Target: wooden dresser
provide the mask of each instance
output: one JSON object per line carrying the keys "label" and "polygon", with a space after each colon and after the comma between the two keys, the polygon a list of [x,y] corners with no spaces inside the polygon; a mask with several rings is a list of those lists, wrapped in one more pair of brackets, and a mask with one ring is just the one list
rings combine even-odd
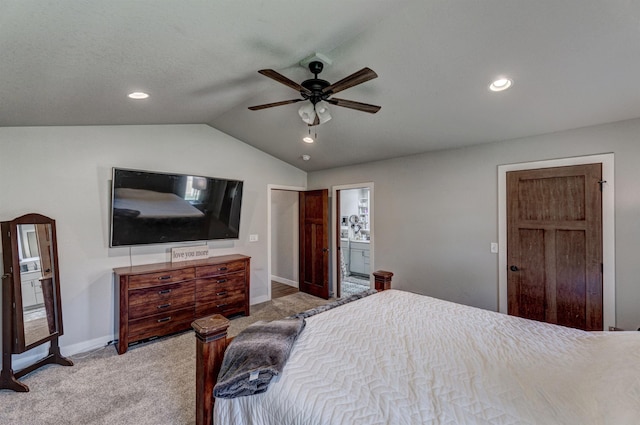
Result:
{"label": "wooden dresser", "polygon": [[115,277],[115,305],[116,331],[119,335],[117,349],[119,354],[125,353],[131,343],[154,337],[162,336],[189,329],[193,320],[212,314],[220,314],[227,317],[238,314],[249,315],[250,257],[242,255],[225,255],[202,260],[173,263],[161,263],[119,268],[114,269]]}

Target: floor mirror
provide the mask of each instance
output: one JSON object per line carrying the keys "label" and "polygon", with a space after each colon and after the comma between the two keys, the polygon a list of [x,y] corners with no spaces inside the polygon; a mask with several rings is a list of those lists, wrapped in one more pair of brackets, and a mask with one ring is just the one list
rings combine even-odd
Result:
{"label": "floor mirror", "polygon": [[[58,340],[63,331],[55,220],[38,214],[28,214],[10,221],[0,222],[2,236],[2,370],[0,374],[0,388],[23,392],[29,391],[29,387],[17,379],[47,364],[58,364],[71,367],[72,362],[61,355]],[[48,355],[31,365],[15,372],[12,367],[12,355],[22,353],[46,343],[50,344]]]}

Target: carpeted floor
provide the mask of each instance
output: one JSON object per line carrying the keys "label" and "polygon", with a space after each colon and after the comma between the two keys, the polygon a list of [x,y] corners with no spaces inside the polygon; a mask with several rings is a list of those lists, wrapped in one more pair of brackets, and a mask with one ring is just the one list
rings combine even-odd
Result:
{"label": "carpeted floor", "polygon": [[[27,393],[18,393],[7,390],[0,390],[0,425],[75,425],[82,424],[189,425],[195,423],[195,338],[192,331],[132,347],[123,355],[117,355],[115,348],[110,346],[92,352],[70,357],[76,363],[71,367],[49,365],[35,371],[21,379],[31,390]],[[251,316],[232,319],[228,335],[235,335],[251,323],[260,320],[273,320],[325,304],[331,301],[320,299],[304,293],[297,293],[251,307]]]}

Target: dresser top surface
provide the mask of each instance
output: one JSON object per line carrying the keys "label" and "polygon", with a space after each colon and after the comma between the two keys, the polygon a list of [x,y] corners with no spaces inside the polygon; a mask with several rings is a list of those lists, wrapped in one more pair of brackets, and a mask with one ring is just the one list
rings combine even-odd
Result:
{"label": "dresser top surface", "polygon": [[228,255],[210,257],[206,259],[190,261],[157,263],[132,266],[114,268],[113,270],[116,275],[128,275],[143,274],[153,272],[159,272],[169,270],[174,270],[191,267],[212,265],[241,260],[249,260],[251,257],[239,254],[232,254]]}

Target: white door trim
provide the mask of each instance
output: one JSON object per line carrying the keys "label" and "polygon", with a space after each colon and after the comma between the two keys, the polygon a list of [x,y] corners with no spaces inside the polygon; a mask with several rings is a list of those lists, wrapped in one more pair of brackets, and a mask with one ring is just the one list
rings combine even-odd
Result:
{"label": "white door trim", "polygon": [[340,215],[335,201],[337,198],[337,191],[341,190],[365,188],[369,188],[369,205],[370,253],[370,287],[373,288],[373,272],[375,269],[375,247],[374,243],[375,239],[374,222],[374,182],[365,182],[365,183],[341,185],[332,186],[332,208],[331,227],[331,245],[335,251],[331,255],[331,281],[330,285],[334,295],[337,294],[337,287],[339,268],[336,254],[339,244],[336,232],[338,222]]}
{"label": "white door trim", "polygon": [[500,313],[507,313],[507,228],[506,219],[507,215],[506,196],[506,173],[510,171],[578,165],[593,163],[602,163],[602,169],[603,190],[602,197],[602,226],[603,248],[603,330],[607,330],[611,326],[615,326],[616,321],[615,304],[615,232],[614,199],[614,154],[609,152],[604,154],[522,163],[498,165],[498,204],[499,246],[498,273],[499,295],[498,304]]}
{"label": "white door trim", "polygon": [[272,251],[271,247],[272,231],[272,216],[271,212],[272,208],[272,190],[279,190],[296,191],[298,192],[308,190],[304,187],[292,186],[287,186],[272,184],[267,184],[267,206],[268,204],[267,213],[267,275],[269,279],[267,283],[268,290],[267,291],[267,299],[256,301],[256,303],[268,301],[272,299],[271,286],[270,280],[272,275]]}

